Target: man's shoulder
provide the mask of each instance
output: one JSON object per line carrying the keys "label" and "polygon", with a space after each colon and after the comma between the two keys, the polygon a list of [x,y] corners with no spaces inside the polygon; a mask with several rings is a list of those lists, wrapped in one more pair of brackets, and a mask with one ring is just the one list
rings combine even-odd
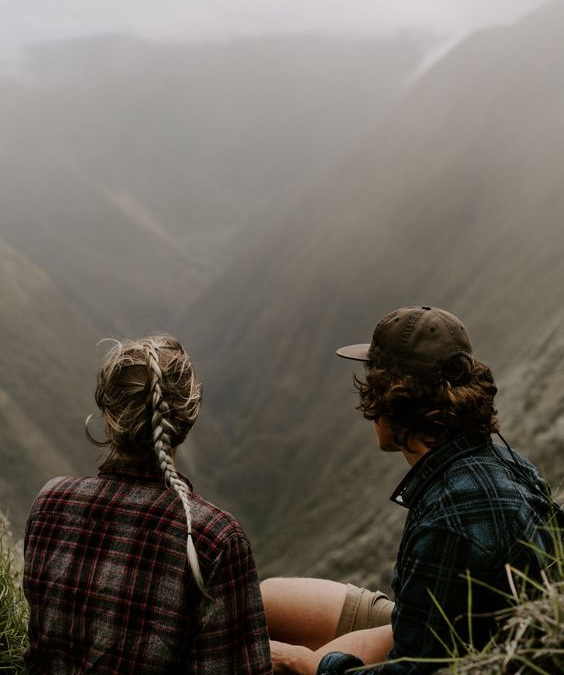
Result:
{"label": "man's shoulder", "polygon": [[429,492],[434,492],[433,499],[445,499],[463,504],[469,499],[475,503],[497,503],[501,500],[508,509],[520,503],[523,492],[532,489],[539,476],[538,472],[533,464],[520,455],[502,446],[492,443],[478,448],[474,453],[465,455],[448,465]]}
{"label": "man's shoulder", "polygon": [[526,524],[532,520],[535,501],[535,481],[540,480],[534,465],[515,453],[511,453],[507,456],[500,452],[506,448],[485,447],[474,454],[465,456],[449,465],[421,499],[414,517],[418,524],[450,532],[456,537],[463,537],[493,552],[500,546],[504,546],[507,538],[515,536],[515,531],[530,527]]}

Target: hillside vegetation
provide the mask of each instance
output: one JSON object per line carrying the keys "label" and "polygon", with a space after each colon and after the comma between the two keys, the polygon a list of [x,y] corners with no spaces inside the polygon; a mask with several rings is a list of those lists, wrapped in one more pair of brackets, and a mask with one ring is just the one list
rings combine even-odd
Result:
{"label": "hillside vegetation", "polygon": [[6,675],[25,675],[26,671],[23,662],[23,653],[27,645],[27,633],[28,611],[21,584],[22,580],[21,555],[16,551],[9,528],[9,523],[0,512],[0,672]]}

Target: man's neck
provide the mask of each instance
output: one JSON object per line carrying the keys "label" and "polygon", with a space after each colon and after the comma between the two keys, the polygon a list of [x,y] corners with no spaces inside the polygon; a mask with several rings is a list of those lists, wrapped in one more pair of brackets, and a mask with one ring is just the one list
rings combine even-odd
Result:
{"label": "man's neck", "polygon": [[432,449],[420,439],[415,437],[410,437],[408,443],[409,451],[407,448],[401,450],[408,463],[413,466],[425,455]]}

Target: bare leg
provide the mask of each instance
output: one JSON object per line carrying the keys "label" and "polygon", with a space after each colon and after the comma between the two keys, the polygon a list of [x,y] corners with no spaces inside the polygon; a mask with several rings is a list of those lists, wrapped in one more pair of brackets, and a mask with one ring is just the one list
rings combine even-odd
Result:
{"label": "bare leg", "polygon": [[345,634],[326,644],[315,652],[320,658],[331,651],[340,651],[353,654],[357,656],[367,664],[372,664],[384,661],[393,644],[393,637],[391,624],[374,628],[364,629]]}
{"label": "bare leg", "polygon": [[359,656],[366,665],[378,663],[384,661],[392,646],[392,631],[390,625],[380,627],[361,630],[343,635],[324,645],[319,650],[313,651],[303,646],[271,641],[271,647],[273,668],[275,675],[315,675],[319,662],[324,655],[332,651],[341,651]]}
{"label": "bare leg", "polygon": [[335,581],[310,578],[272,578],[261,582],[261,589],[270,635],[272,640],[295,645],[302,645],[314,651],[335,639],[338,624],[346,595],[346,585]]}

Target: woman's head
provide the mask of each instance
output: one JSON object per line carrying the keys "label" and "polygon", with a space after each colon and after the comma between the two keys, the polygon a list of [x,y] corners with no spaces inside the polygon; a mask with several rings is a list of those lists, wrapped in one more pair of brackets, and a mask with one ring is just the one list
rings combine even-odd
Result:
{"label": "woman's head", "polygon": [[189,357],[175,338],[167,335],[157,335],[137,340],[116,341],[99,368],[95,398],[105,423],[107,440],[96,444],[110,447],[110,462],[113,458],[143,462],[151,462],[157,459],[160,448],[168,453],[182,443],[196,420],[201,403],[201,386],[197,380]]}
{"label": "woman's head", "polygon": [[166,485],[175,492],[181,503],[185,514],[187,527],[187,557],[198,588],[205,594],[205,587],[192,537],[192,526],[189,487],[177,474],[172,452],[185,438],[197,418],[201,400],[201,386],[196,379],[190,359],[176,339],[167,335],[158,335],[137,340],[116,341],[106,356],[99,370],[95,397],[105,422],[107,441],[96,442],[87,431],[88,436],[96,445],[109,446],[110,454],[101,467],[110,470],[116,461],[155,464],[162,470]]}

